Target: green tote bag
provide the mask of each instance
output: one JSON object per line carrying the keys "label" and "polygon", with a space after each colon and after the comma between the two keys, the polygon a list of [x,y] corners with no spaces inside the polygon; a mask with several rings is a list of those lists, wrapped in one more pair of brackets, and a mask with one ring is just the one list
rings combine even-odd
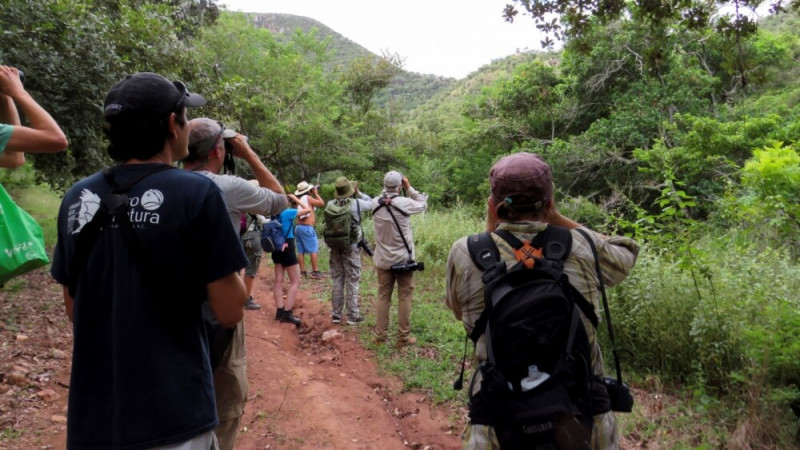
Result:
{"label": "green tote bag", "polygon": [[45,250],[42,230],[38,223],[26,212],[17,206],[4,188],[0,184],[0,285],[17,276],[43,266],[49,263],[49,259]]}

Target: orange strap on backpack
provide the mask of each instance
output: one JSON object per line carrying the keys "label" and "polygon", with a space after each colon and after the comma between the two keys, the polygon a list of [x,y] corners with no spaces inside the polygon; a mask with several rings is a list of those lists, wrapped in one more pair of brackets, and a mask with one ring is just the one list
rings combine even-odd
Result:
{"label": "orange strap on backpack", "polygon": [[534,267],[535,263],[535,258],[541,259],[543,255],[542,248],[536,248],[531,245],[530,241],[524,241],[522,246],[518,249],[514,249],[515,258],[518,262],[522,262],[525,266],[530,269]]}

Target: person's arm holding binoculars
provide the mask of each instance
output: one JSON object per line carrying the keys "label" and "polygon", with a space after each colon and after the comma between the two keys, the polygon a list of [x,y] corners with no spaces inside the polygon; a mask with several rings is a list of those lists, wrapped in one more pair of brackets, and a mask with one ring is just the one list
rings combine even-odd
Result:
{"label": "person's arm holding binoculars", "polygon": [[230,144],[231,152],[233,156],[243,159],[250,167],[260,186],[268,189],[276,193],[285,194],[282,186],[275,176],[269,171],[252,148],[250,147],[247,139],[244,135],[237,133],[234,137],[226,139],[226,143]]}
{"label": "person's arm holding binoculars", "polygon": [[[0,167],[17,168],[25,162],[23,153],[55,153],[64,150],[68,144],[67,138],[56,122],[48,112],[38,104],[24,88],[17,69],[7,66],[0,65],[0,123],[12,125],[13,130],[4,151],[0,156]],[[30,127],[22,126],[17,108],[18,105],[30,122]]]}

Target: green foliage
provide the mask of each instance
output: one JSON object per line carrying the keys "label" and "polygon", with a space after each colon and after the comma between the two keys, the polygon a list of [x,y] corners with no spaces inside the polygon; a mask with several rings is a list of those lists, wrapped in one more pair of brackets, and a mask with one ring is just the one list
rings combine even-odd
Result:
{"label": "green foliage", "polygon": [[[322,68],[327,71],[343,71],[355,61],[377,57],[360,45],[350,40],[321,23],[310,18],[283,14],[266,13],[268,14],[248,14],[248,18],[258,27],[268,29],[280,42],[287,43],[297,30],[305,34],[315,32],[317,37],[327,43],[328,50],[332,57],[323,63]],[[398,108],[404,111],[409,111],[424,103],[437,93],[449,88],[456,80],[434,75],[425,75],[399,70],[384,88],[375,93],[374,104],[382,108]],[[398,66],[402,66],[402,59],[394,59]]]}
{"label": "green foliage", "polygon": [[387,87],[392,79],[400,70],[401,60],[395,55],[385,55],[381,57],[365,56],[352,61],[346,71],[342,76],[345,90],[352,104],[360,108],[361,113],[367,113],[372,105],[372,100],[378,91]]}
{"label": "green foliage", "polygon": [[212,20],[216,6],[206,1],[172,2],[151,1],[93,2],[82,0],[30,1],[12,0],[0,8],[0,20],[4,35],[0,43],[0,61],[21,68],[26,74],[26,87],[42,106],[49,111],[66,132],[70,145],[67,151],[56,155],[35,155],[31,157],[40,179],[58,188],[66,188],[76,180],[109,164],[101,131],[101,110],[105,94],[112,85],[129,73],[146,70],[192,81],[195,75],[190,68],[196,67],[191,51],[181,39],[190,36],[192,27]]}
{"label": "green foliage", "polygon": [[758,242],[739,242],[732,233],[704,237],[694,241],[695,255],[704,271],[680,265],[680,260],[670,263],[671,255],[657,254],[644,249],[630,278],[615,290],[611,307],[622,347],[630,348],[636,357],[625,361],[639,371],[659,374],[662,378],[680,381],[702,379],[704,388],[720,393],[755,387],[735,374],[747,369],[751,360],[762,362],[776,387],[800,377],[796,361],[786,356],[796,349],[797,328],[790,328],[800,317],[795,293],[798,288],[800,267],[786,253],[763,248]]}
{"label": "green foliage", "polygon": [[459,238],[485,230],[485,215],[479,215],[478,212],[462,206],[457,205],[447,212],[428,212],[418,215],[412,216],[412,222],[415,244],[418,260],[425,262],[426,266],[444,266],[452,244]]}
{"label": "green foliage", "polygon": [[[798,376],[798,222],[800,111],[800,43],[795,15],[768,18],[756,36],[750,20],[711,14],[712,7],[731,2],[596,2],[581,10],[568,2],[516,2],[538,18],[549,7],[570,26],[564,52],[523,52],[491,62],[461,81],[403,72],[401,57],[375,55],[314,20],[288,15],[248,15],[220,12],[213,2],[164,0],[13,0],[0,6],[0,61],[26,71],[26,86],[64,128],[71,147],[60,155],[32,155],[33,167],[3,174],[0,181],[43,223],[49,245],[53,240],[55,202],[36,205],[41,179],[60,189],[108,164],[101,129],[101,106],[107,89],[127,73],[146,69],[188,82],[210,102],[194,114],[212,117],[249,136],[252,147],[287,187],[302,179],[320,183],[330,199],[333,179],[342,174],[359,181],[362,191],[377,196],[386,170],[403,171],[417,189],[430,194],[431,211],[413,218],[416,249],[428,268],[420,274],[412,327],[424,345],[401,355],[378,349],[382,362],[406,375],[408,387],[427,389],[438,400],[455,398],[449,387],[461,352],[462,328],[442,306],[443,266],[453,241],[483,229],[490,166],[501,156],[520,151],[540,152],[552,167],[561,212],[608,234],[628,233],[644,246],[630,279],[612,291],[612,306],[622,346],[634,349],[636,357],[624,359],[640,379],[683,382],[686,405],[674,408],[675,429],[701,432],[701,439],[676,439],[676,445],[719,446],[733,428],[755,430],[741,441],[756,448],[765,442],[786,442],[773,423],[759,423],[758,416],[785,418],[779,411],[796,391]],[[362,278],[364,296],[374,295],[374,274]],[[747,407],[747,417],[732,419],[722,409]],[[667,434],[650,425],[641,436],[659,439]]]}
{"label": "green foliage", "polygon": [[728,199],[738,220],[758,230],[765,230],[764,235],[774,247],[788,247],[796,256],[800,250],[798,236],[800,236],[800,209],[797,199],[800,194],[800,156],[792,146],[785,146],[776,142],[771,146],[755,151],[752,159],[747,161],[742,170],[742,191],[733,198]]}

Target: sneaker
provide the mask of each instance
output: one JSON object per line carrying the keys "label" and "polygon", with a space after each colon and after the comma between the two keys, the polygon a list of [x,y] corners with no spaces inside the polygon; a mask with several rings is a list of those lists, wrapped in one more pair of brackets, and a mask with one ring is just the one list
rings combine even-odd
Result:
{"label": "sneaker", "polygon": [[276,320],[280,320],[283,315],[284,311],[284,309],[282,308],[278,308],[276,312],[275,319]]}
{"label": "sneaker", "polygon": [[396,348],[401,348],[407,346],[414,345],[417,343],[417,339],[412,336],[407,337],[409,338],[403,339],[398,339],[396,343]]}
{"label": "sneaker", "polygon": [[348,325],[355,325],[365,320],[363,316],[359,315],[359,316],[352,317],[348,317],[347,322]]}
{"label": "sneaker", "polygon": [[293,314],[292,310],[284,310],[283,313],[280,318],[280,322],[288,323],[292,323],[299,327],[302,323],[300,319],[293,315]]}
{"label": "sneaker", "polygon": [[333,314],[332,317],[332,323],[336,324],[340,324],[341,322],[341,316],[336,314]]}
{"label": "sneaker", "polygon": [[307,278],[309,276],[308,271],[301,271],[301,275],[303,278]]}
{"label": "sneaker", "polygon": [[252,296],[247,299],[247,300],[245,304],[245,309],[248,310],[259,310],[262,308],[261,305],[255,302]]}
{"label": "sneaker", "polygon": [[315,279],[323,279],[324,277],[324,275],[319,271],[313,271],[310,276],[310,278]]}

